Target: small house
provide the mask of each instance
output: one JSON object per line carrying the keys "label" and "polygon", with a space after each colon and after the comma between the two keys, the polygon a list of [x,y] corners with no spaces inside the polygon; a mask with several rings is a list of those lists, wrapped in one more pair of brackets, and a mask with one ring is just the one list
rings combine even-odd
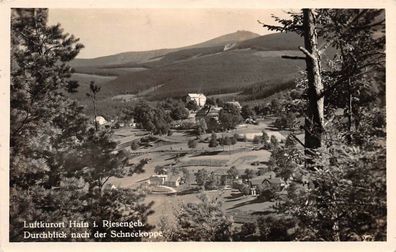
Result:
{"label": "small house", "polygon": [[256,187],[262,184],[263,184],[263,182],[266,178],[267,180],[267,177],[263,175],[259,176],[258,176],[250,179],[249,181],[250,187]]}
{"label": "small house", "polygon": [[271,188],[278,192],[282,190],[282,189],[285,185],[282,179],[278,177],[274,177],[275,173],[271,172],[266,173],[266,174],[250,179],[249,183],[250,185],[251,191],[251,195],[256,195],[257,190],[260,185],[264,186],[266,188]]}
{"label": "small house", "polygon": [[167,180],[167,175],[162,175],[157,174],[153,175],[149,178],[148,183],[152,185],[164,185],[166,180]]}
{"label": "small house", "polygon": [[107,120],[102,116],[96,116],[95,121],[98,125],[103,125],[107,123]]}
{"label": "small house", "polygon": [[203,107],[205,104],[207,99],[205,95],[201,93],[189,93],[186,98],[186,102],[193,101],[197,102],[196,103],[199,107]]}
{"label": "small house", "polygon": [[225,171],[217,171],[215,174],[217,184],[223,186],[232,185],[232,184],[234,180],[232,176],[230,175],[224,170]]}
{"label": "small house", "polygon": [[164,185],[172,187],[179,187],[181,183],[181,178],[182,180],[181,176],[177,175],[171,175],[169,176],[168,176],[164,183]]}
{"label": "small house", "polygon": [[270,179],[277,177],[276,176],[275,172],[271,171],[267,171],[269,172],[265,172],[264,174],[261,175],[264,177],[265,180],[265,178]]}
{"label": "small house", "polygon": [[267,178],[261,183],[267,187],[272,188],[276,191],[280,191],[284,185],[284,184],[281,178]]}

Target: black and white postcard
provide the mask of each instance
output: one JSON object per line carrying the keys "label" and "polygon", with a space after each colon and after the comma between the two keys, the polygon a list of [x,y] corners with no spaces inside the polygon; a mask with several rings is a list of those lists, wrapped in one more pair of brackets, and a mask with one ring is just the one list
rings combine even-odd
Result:
{"label": "black and white postcard", "polygon": [[2,196],[0,249],[5,251],[47,249],[116,249],[120,244],[129,250],[164,249],[247,249],[251,251],[320,249],[370,251],[395,251],[394,181],[392,172],[392,111],[395,62],[394,33],[394,0],[363,3],[347,1],[345,6],[330,2],[275,5],[261,1],[176,1],[85,2],[1,1],[1,92],[2,115],[1,150]]}

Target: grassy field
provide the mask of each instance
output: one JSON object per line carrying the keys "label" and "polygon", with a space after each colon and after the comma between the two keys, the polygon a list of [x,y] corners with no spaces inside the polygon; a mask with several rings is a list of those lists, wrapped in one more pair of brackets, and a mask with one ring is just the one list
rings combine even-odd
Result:
{"label": "grassy field", "polygon": [[[131,153],[130,162],[136,163],[143,158],[147,158],[151,160],[144,168],[145,172],[141,174],[137,174],[121,178],[112,178],[107,182],[119,187],[135,188],[146,183],[149,177],[154,174],[154,170],[156,166],[166,166],[171,164],[175,167],[184,167],[188,169],[192,175],[200,169],[205,169],[209,172],[226,172],[231,166],[235,166],[242,175],[246,168],[256,170],[260,167],[265,167],[270,157],[270,152],[265,150],[251,150],[255,145],[251,142],[238,142],[233,146],[209,148],[207,143],[199,142],[197,148],[193,149],[188,148],[187,141],[192,138],[183,131],[175,131],[172,136],[158,136],[152,143],[153,147],[142,147],[137,150],[133,151],[129,148],[131,141],[141,138],[147,134],[145,131],[128,127],[115,130],[114,138],[125,151]],[[267,202],[258,200],[256,196],[243,196],[239,191],[230,189],[226,190],[220,189],[219,190],[205,191],[204,193],[214,197],[220,197],[223,203],[223,210],[229,215],[234,216],[237,223],[248,221],[254,221],[257,216],[274,214],[272,207],[275,202]],[[174,218],[173,214],[179,209],[180,205],[184,203],[195,202],[199,201],[197,197],[201,192],[168,195],[165,193],[170,191],[165,188],[158,188],[158,192],[163,190],[164,194],[153,193],[147,195],[145,202],[154,202],[153,208],[154,214],[150,216],[148,220],[150,224],[158,225],[163,216]],[[284,139],[283,135],[269,127],[273,119],[262,120],[258,125],[247,125],[239,127],[233,131],[218,135],[232,135],[235,133],[261,133],[261,130],[265,129],[269,135],[273,135],[280,140]],[[211,134],[207,134],[202,137],[204,139]],[[259,162],[259,167],[253,164]],[[139,154],[132,157],[132,153]],[[179,191],[182,187],[174,189]]]}
{"label": "grassy field", "polygon": [[273,215],[274,211],[272,207],[275,203],[273,202],[268,202],[257,200],[257,197],[253,196],[242,196],[237,190],[227,190],[219,191],[208,191],[182,195],[148,195],[145,200],[146,203],[154,202],[153,206],[154,214],[148,217],[148,224],[156,225],[160,222],[161,218],[166,217],[170,222],[175,221],[175,217],[174,215],[182,204],[191,203],[199,203],[198,194],[204,193],[211,197],[219,197],[223,199],[222,210],[228,215],[233,216],[235,222],[237,223],[254,221],[259,215]]}
{"label": "grassy field", "polygon": [[245,51],[229,51],[218,54],[214,54],[181,62],[177,62],[159,67],[149,69],[144,71],[134,72],[119,76],[118,78],[109,82],[104,85],[104,90],[110,90],[114,93],[138,93],[146,89],[156,86],[161,85],[161,87],[146,95],[156,99],[167,97],[182,96],[189,92],[203,92],[206,94],[217,94],[240,91],[244,88],[259,82],[272,81],[275,77],[280,82],[273,83],[267,82],[273,85],[277,85],[294,78],[305,62],[285,60],[278,57],[265,57],[255,54],[255,51],[243,50]]}

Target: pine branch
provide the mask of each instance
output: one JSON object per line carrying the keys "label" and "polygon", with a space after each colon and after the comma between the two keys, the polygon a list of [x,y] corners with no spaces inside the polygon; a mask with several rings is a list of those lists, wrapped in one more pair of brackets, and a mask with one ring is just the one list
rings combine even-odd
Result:
{"label": "pine branch", "polygon": [[296,60],[306,60],[306,57],[300,56],[283,55],[280,57],[282,58]]}
{"label": "pine branch", "polygon": [[381,20],[375,23],[364,25],[361,26],[351,27],[353,29],[357,29],[357,30],[361,29],[370,28],[380,25],[383,25],[385,21],[385,19],[384,19],[382,20]]}
{"label": "pine branch", "polygon": [[[363,11],[358,14],[353,18],[351,22],[349,22],[341,33],[341,34],[345,33],[351,28],[353,23],[356,21],[364,14],[369,10],[365,9]],[[326,49],[337,39],[337,36],[333,36],[335,37],[329,41],[322,44],[322,45],[318,47],[319,54],[323,54]]]}

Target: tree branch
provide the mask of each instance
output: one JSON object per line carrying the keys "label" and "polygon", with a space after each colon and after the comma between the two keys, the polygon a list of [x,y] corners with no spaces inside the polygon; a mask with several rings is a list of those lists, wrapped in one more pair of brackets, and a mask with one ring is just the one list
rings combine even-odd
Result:
{"label": "tree branch", "polygon": [[283,55],[282,54],[281,58],[289,59],[298,60],[306,60],[306,57],[300,56]]}
{"label": "tree branch", "polygon": [[109,176],[101,183],[100,184],[100,188],[102,188],[106,182],[110,179],[111,176]]}
{"label": "tree branch", "polygon": [[290,133],[290,137],[291,135],[299,144],[305,148],[306,148],[306,147],[303,142],[299,139],[292,133]]}
{"label": "tree branch", "polygon": [[[369,10],[366,9],[364,10],[355,16],[351,22],[349,22],[341,33],[342,34],[346,32],[351,28],[353,23],[357,20],[364,14]],[[337,38],[335,35],[332,40],[329,41],[324,43],[318,48],[319,54],[323,54],[324,52]]]}
{"label": "tree branch", "polygon": [[345,81],[349,78],[355,78],[364,74],[366,74],[373,71],[365,71],[365,72],[357,74],[353,76],[351,76],[343,77],[337,80],[332,86],[328,88],[323,90],[318,96],[318,99],[322,97],[332,91],[333,91],[333,89]]}
{"label": "tree branch", "polygon": [[298,47],[300,51],[301,51],[307,56],[314,60],[316,60],[316,57],[309,52],[308,50],[301,46]]}
{"label": "tree branch", "polygon": [[384,18],[383,20],[381,20],[375,23],[364,25],[361,26],[351,27],[353,29],[360,29],[369,28],[380,25],[384,24],[385,20]]}

